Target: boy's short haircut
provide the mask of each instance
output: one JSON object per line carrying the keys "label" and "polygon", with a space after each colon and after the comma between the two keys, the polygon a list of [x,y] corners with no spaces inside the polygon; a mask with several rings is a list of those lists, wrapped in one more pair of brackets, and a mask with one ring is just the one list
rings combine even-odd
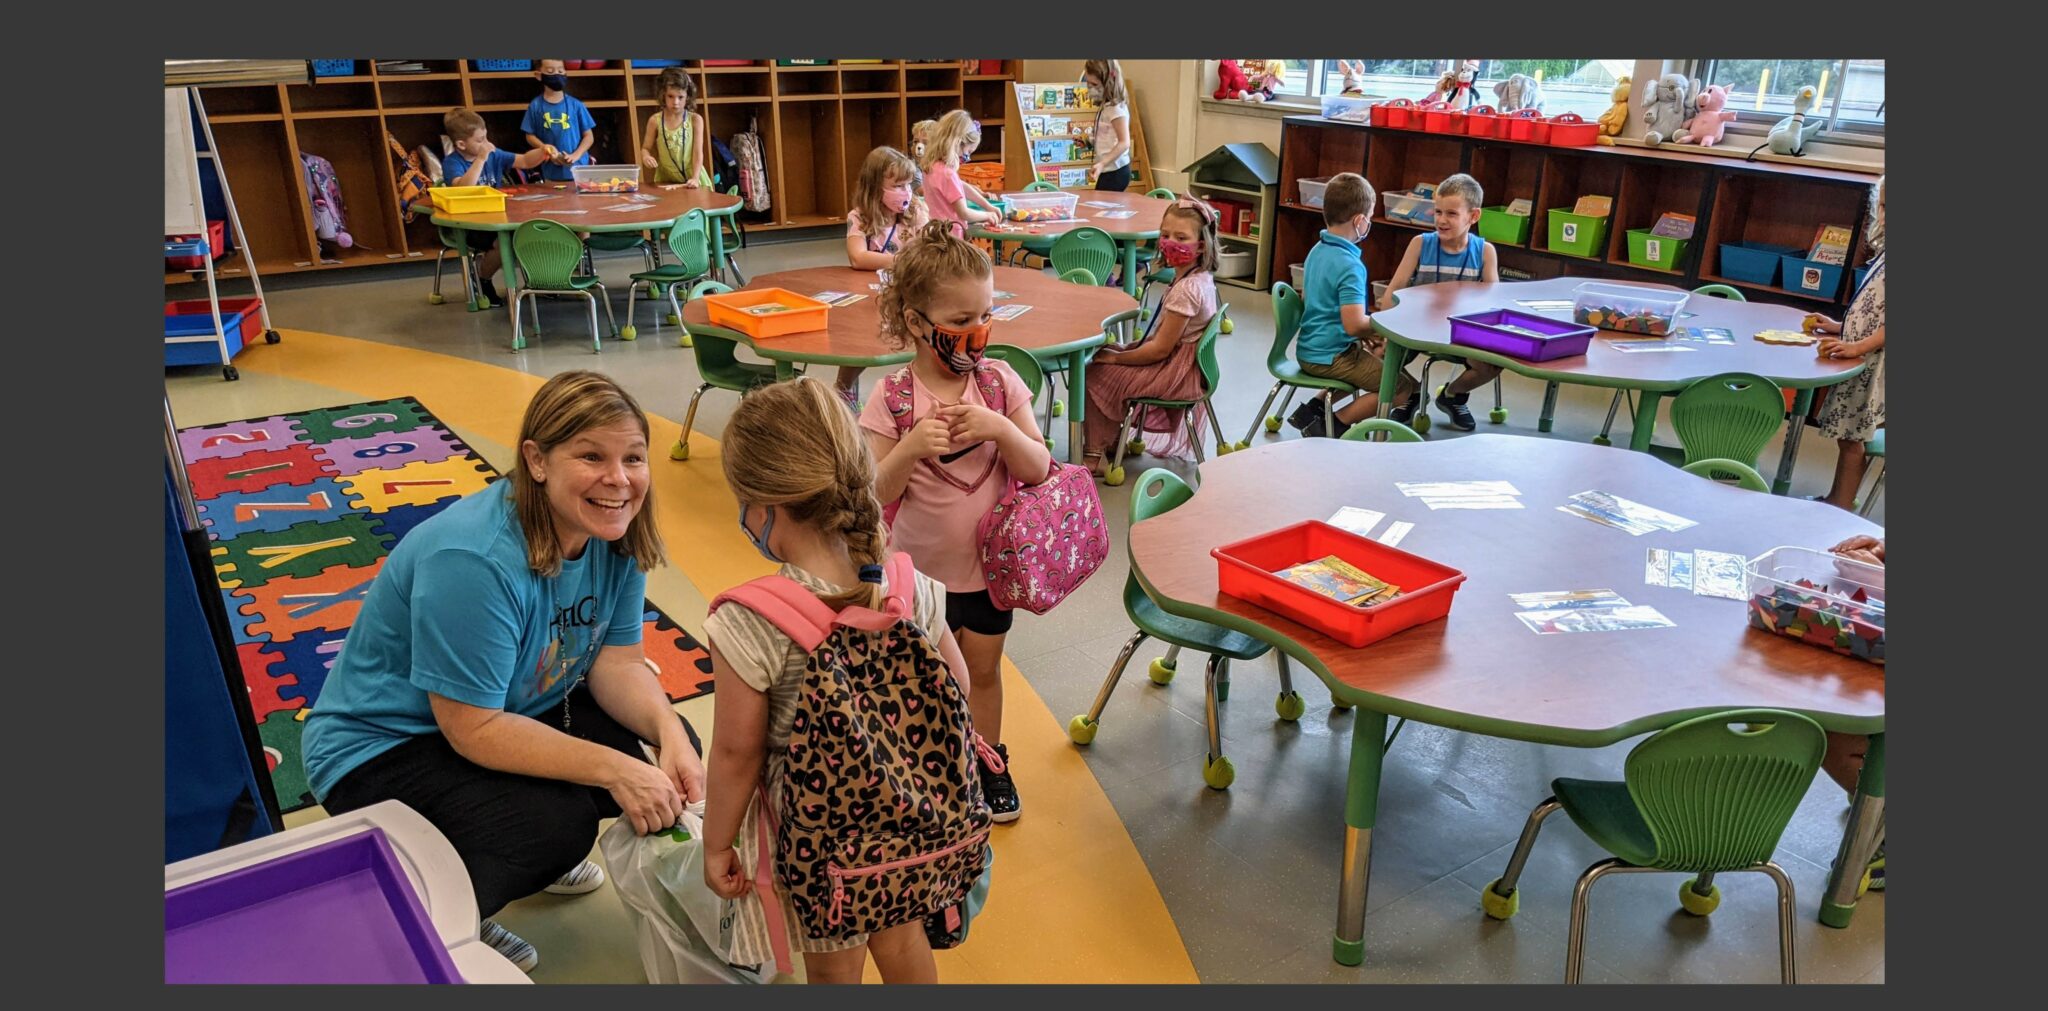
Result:
{"label": "boy's short haircut", "polygon": [[1346,172],[1337,174],[1331,178],[1325,188],[1323,210],[1325,223],[1331,225],[1347,222],[1361,213],[1370,216],[1376,204],[1376,194],[1369,182],[1359,174]]}
{"label": "boy's short haircut", "polygon": [[1476,179],[1468,174],[1458,173],[1445,178],[1437,189],[1435,195],[1438,200],[1446,196],[1457,196],[1462,198],[1468,210],[1479,210],[1484,201],[1483,189]]}
{"label": "boy's short haircut", "polygon": [[468,141],[477,131],[485,129],[485,123],[481,116],[468,108],[458,107],[444,115],[443,131],[452,142]]}

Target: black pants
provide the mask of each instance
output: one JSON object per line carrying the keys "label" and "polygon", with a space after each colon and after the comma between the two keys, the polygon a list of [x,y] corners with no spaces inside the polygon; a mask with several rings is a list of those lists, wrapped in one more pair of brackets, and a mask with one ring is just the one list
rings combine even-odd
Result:
{"label": "black pants", "polygon": [[1112,191],[1121,192],[1127,190],[1132,180],[1132,172],[1129,164],[1125,166],[1099,174],[1096,187],[1097,191]]}
{"label": "black pants", "polygon": [[[323,802],[329,814],[339,814],[386,800],[398,800],[419,813],[447,838],[464,861],[483,917],[492,916],[510,902],[537,893],[585,859],[595,841],[600,820],[620,816],[620,808],[606,789],[489,770],[461,757],[443,735],[429,733],[380,754],[342,777]],[[584,685],[569,696],[570,734],[644,760],[638,736],[604,712]],[[702,750],[697,734],[686,719],[682,722],[693,747]]]}

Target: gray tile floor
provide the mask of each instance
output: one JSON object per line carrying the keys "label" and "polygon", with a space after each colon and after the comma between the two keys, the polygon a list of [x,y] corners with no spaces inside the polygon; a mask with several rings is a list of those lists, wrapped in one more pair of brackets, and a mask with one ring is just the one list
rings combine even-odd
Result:
{"label": "gray tile floor", "polygon": [[[1296,670],[1309,713],[1294,725],[1277,720],[1271,705],[1278,682],[1272,658],[1236,666],[1224,715],[1225,745],[1239,772],[1232,790],[1205,789],[1200,657],[1190,657],[1171,686],[1153,685],[1144,667],[1164,649],[1149,641],[1135,654],[1086,759],[1142,852],[1203,979],[1212,982],[1561,981],[1570,891],[1577,872],[1603,855],[1563,817],[1548,823],[1523,879],[1521,913],[1503,924],[1479,912],[1479,890],[1500,873],[1524,818],[1556,775],[1617,777],[1628,743],[1593,751],[1529,745],[1410,724],[1392,749],[1384,773],[1362,968],[1341,967],[1329,959],[1351,713],[1332,710],[1321,682]],[[427,275],[412,266],[340,283],[279,278],[269,296],[282,325],[414,347],[541,375],[574,368],[598,367],[621,379],[649,410],[680,421],[697,381],[693,360],[643,302],[637,342],[606,341],[602,355],[591,355],[585,319],[576,302],[543,302],[541,339],[524,353],[512,353],[504,315],[427,304]],[[1724,905],[1707,920],[1677,911],[1678,875],[1623,875],[1607,878],[1593,895],[1587,981],[1768,982],[1777,978],[1775,904],[1769,880],[1758,874],[1722,877]],[[1833,931],[1816,922],[1818,901],[1847,810],[1841,793],[1822,775],[1781,843],[1777,860],[1797,882],[1799,972],[1803,982],[1883,982],[1885,900],[1880,892],[1865,899],[1851,928]],[[1086,711],[1130,629],[1118,603],[1127,561],[1120,550],[1057,616],[1020,618],[1007,652],[1058,718]],[[1262,364],[1272,336],[1268,295],[1226,285],[1236,331],[1218,342],[1225,382],[1215,401],[1229,438],[1240,438],[1271,381]],[[738,257],[748,275],[839,261],[837,238],[753,244]],[[1609,399],[1601,390],[1563,388],[1552,438],[1589,440],[1601,427]],[[1542,385],[1508,376],[1508,423],[1480,429],[1534,436]],[[1833,444],[1809,437],[1802,444],[1793,493],[1822,494],[1833,472]],[[735,399],[715,391],[705,397],[695,424],[712,437],[721,432]],[[218,371],[195,367],[167,372],[169,388],[220,382]],[[600,271],[620,294],[637,259],[600,260]],[[1121,542],[1129,486],[1102,490]],[[1459,437],[1440,423],[1430,439]],[[1164,464],[1192,478],[1189,462]],[[1019,784],[1029,815],[1031,783]],[[1667,424],[1658,441],[1676,444]]]}

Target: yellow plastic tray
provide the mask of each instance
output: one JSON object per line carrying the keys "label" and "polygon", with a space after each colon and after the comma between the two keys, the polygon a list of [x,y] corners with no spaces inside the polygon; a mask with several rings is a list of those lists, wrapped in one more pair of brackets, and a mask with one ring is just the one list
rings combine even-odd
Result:
{"label": "yellow plastic tray", "polygon": [[507,194],[493,187],[483,186],[432,187],[429,192],[434,208],[444,213],[458,214],[504,212]]}

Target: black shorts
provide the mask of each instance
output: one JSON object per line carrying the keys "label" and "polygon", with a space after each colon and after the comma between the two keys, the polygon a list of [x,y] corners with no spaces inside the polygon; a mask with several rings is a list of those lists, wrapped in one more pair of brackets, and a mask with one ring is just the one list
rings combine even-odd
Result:
{"label": "black shorts", "polygon": [[963,629],[985,636],[1003,636],[1012,628],[1013,612],[998,608],[987,590],[963,593],[947,592],[946,597],[946,620],[948,627],[956,632]]}
{"label": "black shorts", "polygon": [[1132,180],[1132,172],[1129,164],[1119,168],[1098,174],[1096,189],[1100,191],[1114,191],[1121,192],[1127,190]]}

